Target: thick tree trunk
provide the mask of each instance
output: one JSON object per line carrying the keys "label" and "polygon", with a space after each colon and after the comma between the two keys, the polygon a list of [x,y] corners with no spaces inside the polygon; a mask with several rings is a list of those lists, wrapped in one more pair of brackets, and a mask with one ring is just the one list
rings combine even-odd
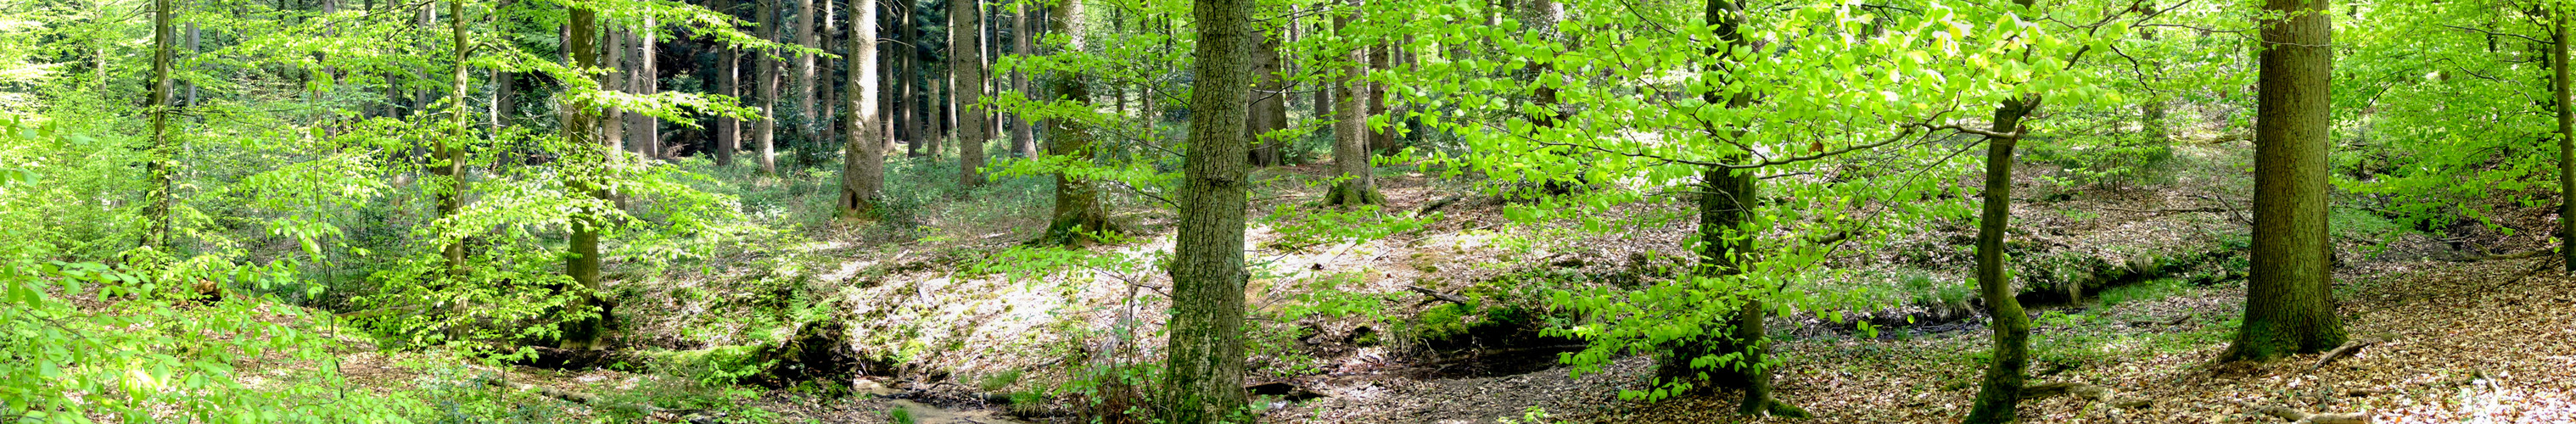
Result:
{"label": "thick tree trunk", "polygon": [[[1031,40],[1034,35],[1026,4],[1014,3],[1012,34],[1013,54],[1022,57],[1031,56]],[[1037,151],[1033,129],[1032,121],[1015,114],[1010,121],[1013,129],[1011,136],[1014,152],[1023,157],[1036,157]],[[1029,94],[1030,86],[1025,71],[1014,70],[1010,77],[1012,90],[1020,93],[1025,98],[1036,98]]]}
{"label": "thick tree trunk", "polygon": [[[575,311],[587,310],[597,315],[586,319],[565,320],[560,328],[562,338],[558,347],[565,349],[584,350],[597,347],[604,332],[605,310],[597,295],[603,289],[600,278],[599,216],[578,212],[571,219],[571,231],[565,271],[578,286],[580,300],[569,307]],[[595,11],[576,5],[570,8],[565,46],[576,69],[599,66],[600,55]],[[567,105],[561,128],[567,145],[575,149],[591,148],[603,141],[596,129],[607,122],[595,105],[576,103]],[[572,165],[591,167],[591,172],[574,174],[568,183],[574,193],[589,200],[600,200],[608,197],[594,173],[606,164],[596,163]],[[593,150],[604,156],[618,154],[612,149]],[[589,155],[576,153],[575,157],[588,159]]]}
{"label": "thick tree trunk", "polygon": [[853,73],[848,80],[847,92],[852,117],[846,123],[850,135],[844,142],[843,149],[845,153],[839,214],[844,217],[864,217],[876,213],[884,178],[883,169],[884,143],[878,133],[879,105],[876,41],[878,33],[876,0],[854,0],[852,8],[855,15],[850,21],[850,34],[846,39],[846,56],[850,62],[847,68]]}
{"label": "thick tree trunk", "polygon": [[[1342,103],[1338,108],[1339,115],[1335,125],[1335,144],[1333,149],[1335,176],[1339,181],[1327,192],[1326,203],[1333,205],[1362,205],[1383,204],[1385,199],[1374,184],[1367,120],[1373,110],[1367,102],[1369,87],[1364,80],[1368,74],[1367,59],[1372,46],[1360,45],[1353,48],[1344,59],[1349,61],[1337,86],[1338,91],[1336,98]],[[1335,17],[1335,32],[1349,31],[1353,23],[1359,19],[1358,2],[1353,0],[1348,13]]]}
{"label": "thick tree trunk", "polygon": [[[2013,156],[2018,137],[1988,137],[1981,216],[1976,248],[1978,290],[1987,306],[1994,335],[1992,357],[1966,423],[2002,423],[2017,421],[2016,408],[2022,396],[2028,359],[2029,319],[2015,297],[2004,256],[2003,246],[2010,214]],[[1999,133],[2017,133],[2022,117],[2038,107],[2041,98],[2033,96],[2007,101],[1995,110],[1989,131]]]}
{"label": "thick tree trunk", "polygon": [[971,189],[984,184],[981,168],[985,159],[982,148],[987,136],[984,108],[977,105],[985,84],[981,42],[982,14],[978,0],[948,0],[950,5],[949,58],[951,81],[957,91],[952,95],[956,120],[955,132],[958,145],[960,171],[959,180],[960,188]]}
{"label": "thick tree trunk", "polygon": [[929,156],[935,158],[941,156],[948,141],[951,128],[949,123],[952,115],[949,79],[944,71],[937,73],[939,77],[925,82],[929,89],[927,101],[930,108],[926,125],[930,132],[925,150]]}
{"label": "thick tree trunk", "polygon": [[[758,156],[757,161],[763,174],[776,175],[775,135],[777,114],[775,110],[778,102],[779,65],[771,54],[758,54],[757,103],[761,113],[753,131]],[[777,29],[777,3],[782,0],[757,0],[759,4],[757,14],[761,39],[779,42],[780,34]]]}
{"label": "thick tree trunk", "polygon": [[2262,37],[2266,45],[2259,58],[2252,249],[2245,315],[2234,342],[2224,357],[2231,360],[2267,360],[2295,354],[2321,351],[2339,346],[2345,339],[2330,291],[2329,246],[2327,236],[2328,153],[2331,147],[2330,85],[2332,66],[2330,14],[2325,13],[2326,0],[2266,0],[2265,11],[2286,14],[2287,19],[2264,19]]}
{"label": "thick tree trunk", "polygon": [[[1109,220],[1092,180],[1060,171],[1055,177],[1055,197],[1050,226],[1036,244],[1059,245],[1078,245],[1099,241],[1094,235],[1120,231]],[[1079,120],[1048,120],[1047,155],[1065,158],[1074,163],[1088,163],[1093,155],[1092,129]],[[1055,48],[1050,54],[1066,54],[1080,51],[1085,47],[1086,35],[1080,26],[1083,9],[1080,1],[1056,2],[1046,19],[1050,30],[1065,35],[1066,44]],[[1086,108],[1093,104],[1085,76],[1075,69],[1059,69],[1045,76],[1046,94]]]}
{"label": "thick tree trunk", "polygon": [[[731,167],[735,153],[740,150],[741,122],[736,117],[718,117],[715,130],[714,163],[720,167]],[[737,98],[742,97],[740,67],[741,53],[739,49],[724,47],[715,66],[720,80],[717,94]],[[714,0],[718,11],[728,16],[735,16],[736,1],[732,0]]]}
{"label": "thick tree trunk", "polygon": [[[1240,89],[1192,89],[1190,134],[1174,256],[1171,264],[1173,314],[1170,319],[1164,394],[1170,398],[1168,423],[1203,423],[1230,420],[1244,411],[1245,394],[1242,383],[1245,370],[1243,327],[1247,276],[1243,258],[1248,184],[1244,159],[1249,147],[1243,137],[1248,91]],[[1249,66],[1256,35],[1251,27],[1251,0],[1196,0],[1192,12],[1199,33],[1192,72],[1199,87],[1248,87],[1253,81]]]}

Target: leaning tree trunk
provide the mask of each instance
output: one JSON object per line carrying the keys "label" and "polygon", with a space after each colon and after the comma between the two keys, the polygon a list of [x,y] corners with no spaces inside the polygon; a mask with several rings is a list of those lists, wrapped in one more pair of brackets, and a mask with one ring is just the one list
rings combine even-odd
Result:
{"label": "leaning tree trunk", "polygon": [[[1976,244],[1977,278],[1978,289],[1992,319],[1993,353],[1972,409],[1966,419],[1966,423],[2001,423],[2017,421],[2016,408],[2022,395],[2028,358],[2029,319],[2016,297],[2006,267],[2003,246],[2009,218],[2016,137],[1987,137],[1988,151],[1985,166],[1982,212]],[[2038,107],[2041,97],[2030,96],[2009,100],[1995,110],[1989,132],[2018,134],[2022,119]]]}
{"label": "leaning tree trunk", "polygon": [[2265,46],[2259,57],[2252,248],[2244,317],[2233,344],[2222,357],[2232,360],[2264,360],[2334,348],[2346,340],[2330,292],[2327,228],[2327,178],[2331,131],[2329,80],[2332,71],[2330,15],[2325,12],[2326,0],[2266,0],[2265,9],[2287,17],[2263,19],[2262,36]]}
{"label": "leaning tree trunk", "polygon": [[982,95],[985,73],[982,65],[980,40],[982,15],[979,10],[980,2],[975,0],[948,0],[950,25],[949,36],[949,60],[956,120],[955,131],[960,167],[959,184],[962,189],[972,189],[985,183],[981,169],[984,160],[982,148],[986,137],[985,113],[977,101]]}
{"label": "leaning tree trunk", "polygon": [[845,217],[863,217],[875,213],[883,184],[884,143],[880,141],[877,74],[877,13],[875,0],[854,0],[850,31],[845,47],[851,73],[845,90],[852,116],[845,124],[850,135],[844,142],[845,154],[840,205],[840,214]]}
{"label": "leaning tree trunk", "polygon": [[[1074,245],[1098,241],[1094,235],[1117,232],[1098,197],[1098,190],[1089,178],[1070,172],[1058,172],[1055,177],[1055,203],[1049,227],[1036,244]],[[1061,157],[1072,164],[1088,164],[1093,154],[1092,130],[1081,121],[1073,119],[1050,119],[1046,140],[1048,147],[1047,155]],[[1054,48],[1053,54],[1067,54],[1081,51],[1085,46],[1086,34],[1079,25],[1083,9],[1080,1],[1057,2],[1046,18],[1051,31],[1064,35],[1065,44]],[[1075,68],[1056,69],[1044,77],[1048,95],[1085,109],[1093,107],[1084,74]]]}
{"label": "leaning tree trunk", "polygon": [[[1374,183],[1367,120],[1371,110],[1367,101],[1369,88],[1364,80],[1367,74],[1368,44],[1354,47],[1344,59],[1349,61],[1337,86],[1339,120],[1335,124],[1335,143],[1333,151],[1337,183],[1327,192],[1326,203],[1333,205],[1373,205],[1385,203],[1385,199]],[[1335,18],[1335,31],[1348,31],[1360,13],[1357,1],[1353,0],[1349,5],[1350,11]]]}
{"label": "leaning tree trunk", "polygon": [[[1184,186],[1179,201],[1180,216],[1171,268],[1173,313],[1170,318],[1164,395],[1169,397],[1169,423],[1206,423],[1231,419],[1246,406],[1242,385],[1245,368],[1243,329],[1247,277],[1243,255],[1247,187],[1245,157],[1249,146],[1242,136],[1247,108],[1246,89],[1192,89]],[[1192,14],[1199,33],[1192,72],[1199,87],[1248,87],[1253,81],[1249,66],[1256,35],[1251,27],[1252,0],[1195,0]]]}

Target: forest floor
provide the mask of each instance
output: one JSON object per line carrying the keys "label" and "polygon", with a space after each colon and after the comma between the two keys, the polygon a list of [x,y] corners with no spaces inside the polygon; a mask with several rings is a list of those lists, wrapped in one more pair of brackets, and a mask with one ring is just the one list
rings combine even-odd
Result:
{"label": "forest floor", "polygon": [[[1508,223],[1503,201],[1407,168],[1381,169],[1388,211],[1439,210],[1441,217],[1379,239],[1355,241],[1313,237],[1296,207],[1319,199],[1327,166],[1311,165],[1258,170],[1250,240],[1252,381],[1298,394],[1295,401],[1265,397],[1263,423],[1711,422],[1947,423],[1966,413],[1991,338],[1965,283],[1964,225],[1937,224],[1836,261],[1859,276],[1813,288],[1839,291],[1857,283],[1887,292],[1925,291],[1852,316],[1880,324],[1875,335],[1804,312],[1772,319],[1780,357],[1777,397],[1817,414],[1813,421],[1736,417],[1729,393],[1645,403],[1618,400],[1620,390],[1643,388],[1653,361],[1629,356],[1579,378],[1555,360],[1580,342],[1531,336],[1527,327],[1428,336],[1426,312],[1444,305],[1417,289],[1542,310],[1542,296],[1512,289],[1534,275],[1634,281],[1679,263],[1688,221],[1655,221],[1689,211],[1686,202],[1641,203],[1624,230],[1602,233]],[[2380,422],[2576,422],[2576,321],[2576,280],[2560,276],[2551,258],[2452,262],[2457,257],[2537,248],[2547,239],[2548,211],[2505,207],[2491,215],[2519,233],[2472,225],[2442,229],[2442,237],[2369,230],[2389,223],[2338,221],[2337,299],[2358,353],[2318,368],[2315,354],[2264,364],[2213,364],[2235,330],[2241,306],[2241,244],[2248,186],[2230,149],[2201,146],[2164,183],[2071,190],[2041,179],[2050,166],[2024,166],[2013,223],[2034,320],[2032,383],[2073,382],[2109,389],[2097,396],[2055,396],[2022,403],[2030,422],[2283,423],[2256,410],[2275,405],[2313,413],[2369,412]],[[916,230],[846,227],[815,238],[808,257],[759,269],[743,258],[620,307],[633,317],[629,345],[678,352],[783,338],[782,318],[720,313],[783,289],[742,283],[787,275],[841,310],[816,312],[849,322],[854,351],[878,355],[893,367],[867,370],[851,387],[761,389],[743,405],[780,422],[931,423],[1072,423],[1080,413],[1151,389],[1119,386],[1133,370],[1158,368],[1165,276],[1153,265],[1168,243],[1173,214],[1151,205],[1118,205],[1114,214],[1139,240],[1090,249],[1096,257],[1015,256],[1013,246],[1034,236],[1043,221],[988,218],[1008,213],[930,212]],[[709,389],[626,372],[397,366],[406,360],[364,353],[341,366],[364,386],[440,380],[438,373],[500,372],[511,380],[587,394]],[[1034,264],[1076,271],[1042,275],[1015,273]],[[1358,310],[1316,314],[1332,301]],[[681,410],[648,416],[683,420]]]}

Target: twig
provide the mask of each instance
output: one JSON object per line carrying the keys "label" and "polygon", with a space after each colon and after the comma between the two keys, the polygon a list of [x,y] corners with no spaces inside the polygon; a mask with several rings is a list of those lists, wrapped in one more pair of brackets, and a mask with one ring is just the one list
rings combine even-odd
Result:
{"label": "twig", "polygon": [[2327,353],[2311,366],[2308,372],[2314,372],[2338,359],[2355,354],[2368,345],[2377,342],[2373,340],[2352,340]]}
{"label": "twig", "polygon": [[1408,285],[1405,289],[1421,293],[1433,299],[1431,300],[1445,301],[1465,306],[1471,305],[1470,299],[1455,294],[1445,293],[1415,285]]}

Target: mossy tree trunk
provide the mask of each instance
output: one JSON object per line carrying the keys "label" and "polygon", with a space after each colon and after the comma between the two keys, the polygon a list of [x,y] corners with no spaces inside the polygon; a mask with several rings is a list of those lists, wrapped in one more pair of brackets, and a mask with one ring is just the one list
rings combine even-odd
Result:
{"label": "mossy tree trunk", "polygon": [[847,68],[851,74],[846,83],[844,96],[852,115],[844,124],[849,137],[844,140],[844,162],[839,214],[844,217],[865,217],[876,213],[883,184],[884,146],[878,123],[879,115],[878,56],[876,42],[878,29],[876,0],[853,0],[850,34],[845,40],[846,56],[850,62]]}
{"label": "mossy tree trunk", "polygon": [[[1327,192],[1326,203],[1332,205],[1368,205],[1383,204],[1385,200],[1374,183],[1367,120],[1372,112],[1367,101],[1369,89],[1364,80],[1369,70],[1367,60],[1369,47],[1362,45],[1347,53],[1347,64],[1336,88],[1338,120],[1335,124],[1334,169],[1338,182]],[[1359,18],[1358,1],[1348,2],[1348,12],[1335,17],[1335,31],[1349,31],[1352,23]]]}
{"label": "mossy tree trunk", "polygon": [[[1037,244],[1081,244],[1099,241],[1094,235],[1118,231],[1110,221],[1093,182],[1076,172],[1058,172],[1055,177],[1055,203],[1050,225]],[[1093,153],[1092,131],[1077,119],[1049,119],[1046,155],[1063,157],[1073,163],[1088,163]],[[1066,43],[1053,52],[1059,54],[1078,52],[1085,46],[1086,36],[1080,26],[1083,10],[1081,3],[1069,1],[1056,4],[1053,11],[1046,16],[1050,30],[1064,35]],[[1074,69],[1059,69],[1043,77],[1047,93],[1059,99],[1088,107],[1091,103],[1085,76]]]}
{"label": "mossy tree trunk", "polygon": [[[150,116],[151,140],[148,149],[146,171],[149,186],[143,212],[146,227],[140,241],[141,246],[156,249],[171,249],[169,236],[173,225],[172,214],[175,204],[176,147],[170,135],[169,118],[172,107],[172,74],[175,39],[173,21],[175,0],[154,0],[153,5],[153,36],[154,46],[150,92],[146,101]],[[104,85],[104,59],[102,54],[100,83]]]}
{"label": "mossy tree trunk", "polygon": [[1180,216],[1171,267],[1173,315],[1170,320],[1164,395],[1169,396],[1168,423],[1204,423],[1233,420],[1244,408],[1246,394],[1242,387],[1246,361],[1242,331],[1245,312],[1245,288],[1248,278],[1243,258],[1248,188],[1245,159],[1250,147],[1244,137],[1248,88],[1255,82],[1249,66],[1256,37],[1250,20],[1251,0],[1195,0],[1192,14],[1198,30],[1193,71],[1199,90],[1192,90],[1190,132],[1185,162],[1185,184],[1179,200]]}
{"label": "mossy tree trunk", "polygon": [[[2009,277],[2003,249],[2010,211],[2014,151],[2019,137],[1989,137],[1983,182],[1982,208],[1976,244],[1976,276],[1979,294],[1985,302],[1992,320],[1993,342],[1992,360],[1988,365],[1972,409],[1965,423],[2001,423],[2017,421],[2016,409],[2024,386],[2028,357],[2029,318],[2017,300]],[[1997,133],[2017,133],[2023,118],[2038,107],[2042,99],[2036,95],[2009,100],[1995,109],[1989,131]]]}
{"label": "mossy tree trunk", "polygon": [[2346,339],[2330,291],[2327,184],[2331,129],[2329,80],[2332,70],[2330,17],[2325,0],[2266,0],[2265,11],[2284,16],[2262,20],[2263,49],[2259,56],[2252,247],[2244,318],[2232,345],[2223,356],[2231,360],[2265,360],[2332,349]]}
{"label": "mossy tree trunk", "polygon": [[2571,86],[2569,56],[2569,34],[2564,3],[2552,8],[2552,41],[2549,54],[2552,70],[2553,103],[2556,114],[2559,152],[2561,201],[2559,207],[2558,234],[2562,243],[2560,249],[2564,271],[2576,275],[2576,220],[2567,217],[2576,217],[2576,103],[2576,98],[2571,98]]}
{"label": "mossy tree trunk", "polygon": [[[597,295],[602,289],[600,277],[601,259],[599,245],[599,217],[592,213],[578,212],[571,219],[571,230],[565,271],[578,286],[580,299],[567,308],[574,310],[590,309],[595,315],[586,319],[565,320],[560,328],[562,337],[558,348],[581,350],[597,347],[604,332],[605,312]],[[575,149],[594,149],[597,153],[573,155],[599,162],[618,153],[613,149],[593,148],[603,142],[597,129],[608,122],[596,105],[577,103],[568,105],[561,129],[567,145]],[[597,11],[574,4],[570,9],[565,44],[575,68],[598,67],[601,54],[598,47]],[[575,195],[594,201],[607,199],[599,174],[605,171],[605,163],[575,164],[582,168],[570,173],[568,185]]]}

